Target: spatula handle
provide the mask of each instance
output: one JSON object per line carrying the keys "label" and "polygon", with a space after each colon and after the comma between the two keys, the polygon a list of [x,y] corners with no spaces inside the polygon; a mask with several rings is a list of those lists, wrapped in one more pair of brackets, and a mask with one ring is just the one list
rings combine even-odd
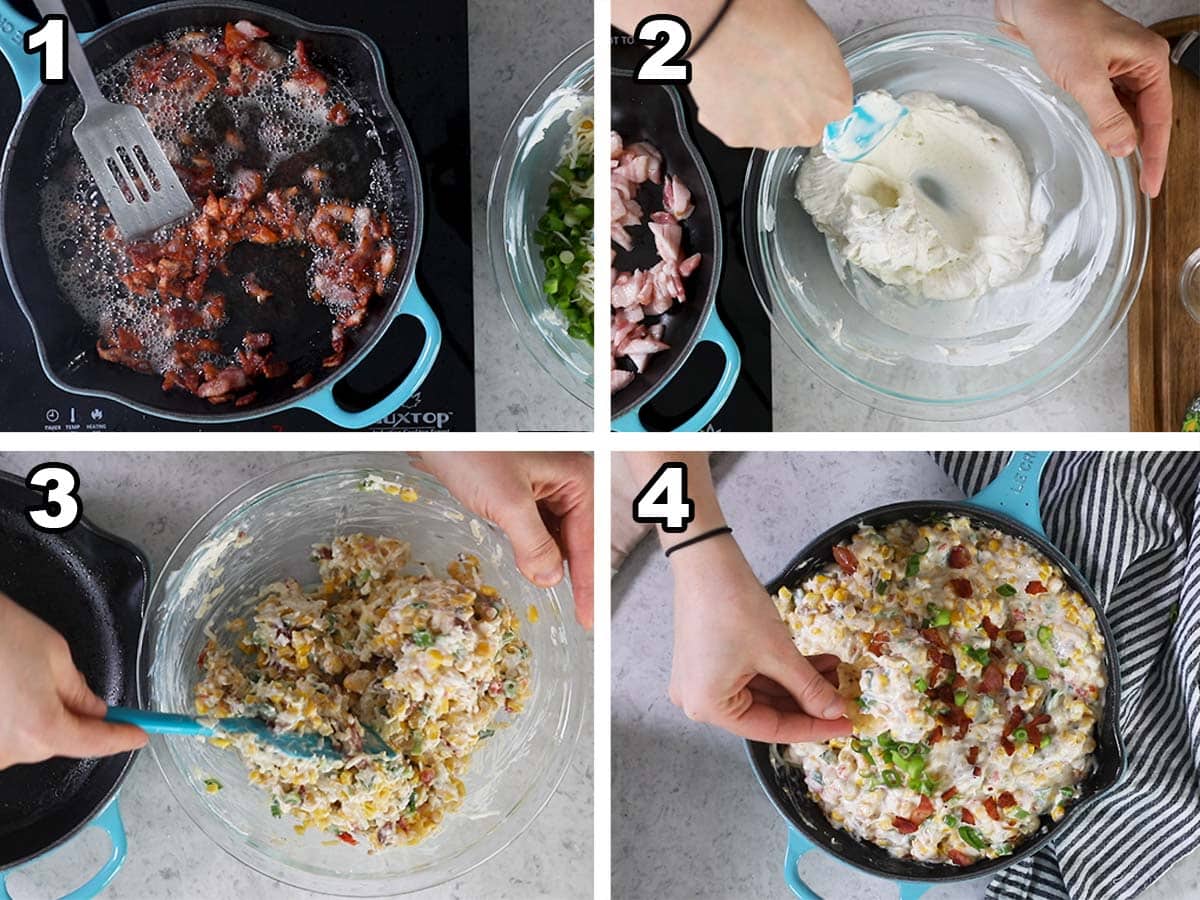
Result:
{"label": "spatula handle", "polygon": [[43,16],[54,14],[64,16],[67,20],[67,61],[73,79],[87,106],[91,107],[95,104],[108,102],[101,91],[92,68],[86,57],[82,44],[61,0],[34,0],[36,6]]}
{"label": "spatula handle", "polygon": [[171,714],[119,707],[109,707],[105,717],[107,721],[134,725],[149,733],[184,735],[210,735],[214,732],[211,727],[203,724],[196,717],[178,714]]}

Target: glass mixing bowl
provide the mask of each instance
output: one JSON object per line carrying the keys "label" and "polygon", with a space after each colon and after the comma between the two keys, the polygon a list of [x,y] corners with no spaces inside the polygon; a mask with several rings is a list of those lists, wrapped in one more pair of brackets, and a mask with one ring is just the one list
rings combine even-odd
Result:
{"label": "glass mixing bowl", "polygon": [[[419,890],[456,878],[501,851],[523,832],[548,800],[564,774],[580,732],[589,688],[578,674],[581,647],[568,593],[535,588],[518,573],[509,544],[501,533],[460,506],[437,481],[411,467],[405,459],[367,454],[318,458],[290,465],[252,480],[216,504],[180,541],[156,582],[144,622],[137,663],[141,708],[167,712],[193,712],[193,688],[201,672],[196,663],[209,630],[232,644],[223,623],[252,609],[258,588],[286,577],[317,582],[311,547],[341,534],[363,531],[399,537],[412,543],[414,566],[424,562],[440,574],[459,551],[479,556],[483,577],[506,597],[522,620],[522,633],[531,650],[532,692],[527,707],[474,753],[465,781],[467,792],[462,808],[446,817],[441,829],[417,846],[393,848],[373,855],[313,829],[298,836],[289,817],[272,818],[268,794],[250,785],[239,755],[194,738],[151,738],[152,752],[179,804],[212,840],[242,862],[271,877],[305,889],[362,896],[394,895]],[[371,476],[418,491],[415,503],[380,490],[358,489]],[[204,778],[217,778],[223,789],[207,794]],[[525,611],[536,604],[539,621],[530,622]]]}
{"label": "glass mixing bowl", "polygon": [[569,134],[569,117],[577,110],[593,110],[593,43],[588,42],[569,55],[538,85],[517,114],[503,142],[491,182],[488,201],[488,241],[494,275],[505,307],[523,343],[542,367],[577,399],[593,406],[593,349],[588,343],[568,336],[564,318],[547,302],[542,286],[546,271],[532,237],[546,208],[552,172],[560,165],[560,155]]}
{"label": "glass mixing bowl", "polygon": [[985,417],[1018,408],[1066,382],[1094,357],[1121,326],[1137,292],[1146,259],[1149,203],[1138,191],[1139,158],[1112,160],[1096,145],[1080,107],[1039,68],[1028,49],[1002,35],[993,21],[962,17],[908,19],[860,33],[840,43],[856,95],[869,90],[930,91],[975,109],[986,119],[1006,129],[1021,150],[1032,181],[1034,213],[1045,221],[1045,245],[1021,278],[974,301],[930,301],[884,283],[844,261],[795,196],[795,179],[807,151],[800,147],[752,155],[742,202],[747,256],[758,294],[781,338],[820,378],[865,404],[900,416],[943,421]]}

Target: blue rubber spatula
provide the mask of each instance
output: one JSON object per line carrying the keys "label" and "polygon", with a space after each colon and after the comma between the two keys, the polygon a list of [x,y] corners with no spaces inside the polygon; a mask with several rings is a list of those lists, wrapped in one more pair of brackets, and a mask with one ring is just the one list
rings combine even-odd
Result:
{"label": "blue rubber spatula", "polygon": [[[266,722],[258,718],[240,717],[209,719],[188,715],[164,713],[110,706],[104,718],[108,721],[134,725],[149,733],[208,737],[229,734],[249,733],[262,742],[291,757],[341,759],[347,755],[338,750],[327,737],[315,734],[272,731]],[[393,756],[394,752],[378,733],[368,727],[364,727],[363,754]]]}
{"label": "blue rubber spatula", "polygon": [[829,123],[825,128],[822,144],[825,154],[843,162],[854,162],[860,160],[878,146],[895,128],[908,112],[908,108],[877,92],[869,92],[860,96],[848,116],[841,120]]}

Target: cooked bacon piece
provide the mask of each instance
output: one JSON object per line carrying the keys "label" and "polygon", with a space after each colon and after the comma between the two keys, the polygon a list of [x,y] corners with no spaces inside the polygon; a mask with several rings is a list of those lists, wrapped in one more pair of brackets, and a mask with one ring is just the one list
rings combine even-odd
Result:
{"label": "cooked bacon piece", "polygon": [[839,545],[833,547],[832,553],[836,562],[845,574],[852,575],[857,571],[858,563],[857,557],[850,548]]}
{"label": "cooked bacon piece", "polygon": [[951,787],[941,795],[941,799],[945,802],[949,801],[957,795],[958,791],[958,787]]}
{"label": "cooked bacon piece", "polygon": [[1028,583],[1025,588],[1025,593],[1031,595],[1036,595],[1047,592],[1047,588],[1039,581],[1035,580]]}
{"label": "cooked bacon piece", "polygon": [[260,284],[255,273],[251,272],[244,277],[242,281],[243,289],[260,304],[264,302],[272,296],[273,292]]}
{"label": "cooked bacon piece", "polygon": [[315,379],[315,376],[313,372],[308,372],[303,375],[292,384],[293,389],[304,389],[312,385]]}
{"label": "cooked bacon piece", "polygon": [[233,173],[230,188],[230,194],[234,199],[249,202],[257,199],[263,195],[265,183],[262,173],[248,169],[238,169]]}
{"label": "cooked bacon piece", "polygon": [[884,655],[887,651],[889,639],[889,635],[883,632],[879,632],[873,634],[868,645],[867,650],[874,655],[879,656]]}
{"label": "cooked bacon piece", "polygon": [[976,825],[976,820],[970,810],[964,807],[960,812],[959,817],[965,824],[972,825]]}
{"label": "cooked bacon piece", "polygon": [[302,179],[306,185],[316,194],[320,194],[329,176],[321,169],[318,166],[314,165],[307,168],[302,175]]}
{"label": "cooked bacon piece", "polygon": [[971,555],[968,549],[962,545],[957,545],[950,550],[948,557],[948,564],[951,568],[960,569],[968,567],[971,562]]}
{"label": "cooked bacon piece", "polygon": [[974,859],[962,851],[956,848],[951,848],[946,851],[947,855],[954,864],[961,867],[972,865],[974,863]]}
{"label": "cooked bacon piece", "polygon": [[919,826],[908,818],[895,816],[892,821],[893,827],[902,834],[912,834],[916,832]]}
{"label": "cooked bacon piece", "polygon": [[999,634],[999,628],[991,622],[990,617],[985,616],[982,621],[981,625],[990,640],[996,640]]}
{"label": "cooked bacon piece", "polygon": [[242,367],[230,367],[212,371],[210,375],[206,366],[205,379],[195,391],[196,395],[209,401],[213,404],[226,402],[232,398],[234,394],[248,386],[249,380]]}
{"label": "cooked bacon piece", "polygon": [[967,579],[952,579],[949,583],[957,596],[964,599],[973,597],[973,587],[971,582]]}
{"label": "cooked bacon piece", "polygon": [[945,641],[945,635],[937,629],[933,628],[924,628],[919,631],[922,637],[928,642],[943,651],[949,650]]}
{"label": "cooked bacon piece", "polygon": [[313,66],[308,56],[308,46],[304,40],[298,40],[295,47],[296,65],[288,79],[284,84],[284,89],[294,93],[301,89],[310,89],[321,95],[325,95],[328,90],[328,82],[324,75]]}
{"label": "cooked bacon piece", "polygon": [[974,746],[969,749],[966,757],[969,764],[973,766],[977,764],[980,750],[979,746]]}
{"label": "cooked bacon piece", "polygon": [[337,102],[329,110],[326,117],[328,122],[339,127],[345,126],[350,120],[350,112],[347,106],[341,102]]}
{"label": "cooked bacon piece", "polygon": [[1005,633],[1005,636],[1008,641],[1015,644],[1025,643],[1026,639],[1024,631],[1020,630],[1011,630]]}
{"label": "cooked bacon piece", "polygon": [[909,817],[912,822],[918,826],[931,816],[934,811],[933,803],[929,797],[923,795],[918,805]]}
{"label": "cooked bacon piece", "polygon": [[999,821],[1003,818],[998,808],[996,800],[991,797],[987,797],[982,801],[986,812],[991,819]]}
{"label": "cooked bacon piece", "polygon": [[932,729],[927,739],[927,742],[932,745],[940,742],[944,738],[943,725],[938,725]]}
{"label": "cooked bacon piece", "polygon": [[1006,809],[1016,806],[1017,802],[1014,796],[1011,792],[1005,791],[998,795],[997,802],[998,806],[1002,809]]}
{"label": "cooked bacon piece", "polygon": [[1027,675],[1027,667],[1023,664],[1019,662],[1010,679],[1010,686],[1015,691],[1022,691]]}
{"label": "cooked bacon piece", "polygon": [[1001,745],[1007,755],[1012,756],[1015,752],[1015,746],[1009,738],[1005,737],[1001,739]]}

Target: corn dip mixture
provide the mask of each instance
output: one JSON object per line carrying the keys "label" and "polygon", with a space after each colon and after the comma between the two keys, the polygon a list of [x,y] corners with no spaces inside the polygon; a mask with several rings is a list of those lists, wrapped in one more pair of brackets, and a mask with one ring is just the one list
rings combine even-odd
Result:
{"label": "corn dip mixture", "polygon": [[839,692],[849,700],[853,736],[786,747],[786,761],[801,766],[812,797],[834,824],[903,858],[963,865],[1008,854],[1039,828],[1041,815],[1058,821],[1093,768],[1094,732],[1105,687],[1104,642],[1094,614],[1081,595],[1069,587],[1062,571],[1026,542],[963,517],[927,524],[899,520],[880,531],[863,524],[851,540],[833,548],[834,562],[794,592],[783,587],[774,599],[800,653],[837,655]]}
{"label": "corn dip mixture", "polygon": [[[520,713],[530,691],[529,647],[521,640],[518,617],[495,589],[481,582],[478,558],[462,554],[448,566],[448,578],[406,573],[411,546],[394,538],[352,534],[313,548],[322,583],[307,592],[296,579],[269,584],[259,592],[252,622],[234,618],[225,627],[235,635],[236,649],[224,648],[213,633],[198,661],[205,674],[194,690],[196,712],[208,717],[260,716],[276,731],[315,733],[328,737],[344,757],[296,759],[264,745],[251,734],[231,734],[209,740],[238,750],[249,770],[249,780],[270,793],[272,815],[287,813],[298,821],[294,830],[322,829],[353,845],[364,839],[372,850],[422,841],[461,805],[466,790],[462,780],[473,750],[503,725],[502,715]],[[396,752],[393,758],[363,754],[364,728],[371,728]]]}

